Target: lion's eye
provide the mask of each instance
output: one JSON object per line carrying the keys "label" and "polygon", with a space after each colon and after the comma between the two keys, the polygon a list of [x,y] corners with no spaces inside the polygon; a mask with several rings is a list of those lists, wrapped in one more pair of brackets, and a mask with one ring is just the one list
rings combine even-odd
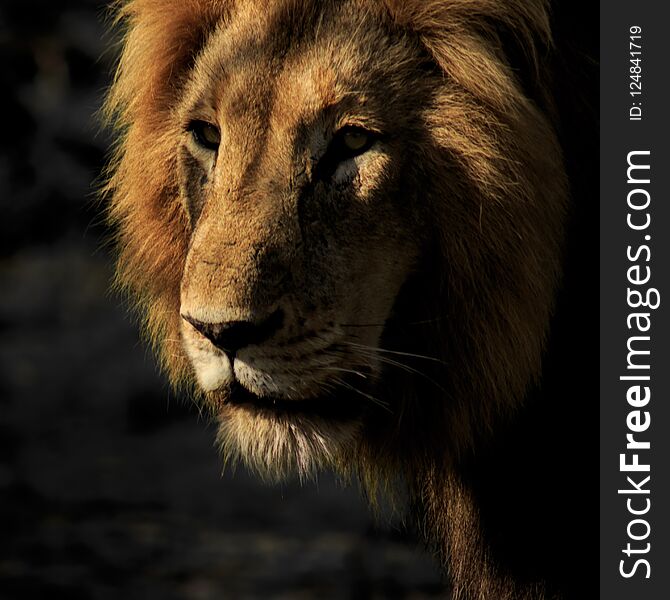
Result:
{"label": "lion's eye", "polygon": [[355,129],[353,130],[345,131],[342,135],[342,140],[347,149],[353,152],[360,152],[367,146],[370,137],[368,133],[362,130]]}
{"label": "lion's eye", "polygon": [[189,130],[195,142],[200,146],[208,150],[217,151],[220,143],[220,131],[216,126],[204,121],[193,121],[189,126]]}
{"label": "lion's eye", "polygon": [[355,157],[369,150],[375,140],[374,134],[359,127],[352,127],[348,126],[336,133],[331,143],[328,153],[332,153],[332,157],[340,161]]}
{"label": "lion's eye", "polygon": [[375,134],[359,127],[346,126],[335,134],[325,154],[321,159],[317,168],[318,176],[323,179],[328,179],[334,174],[339,164],[347,160],[363,154],[371,148],[377,139]]}

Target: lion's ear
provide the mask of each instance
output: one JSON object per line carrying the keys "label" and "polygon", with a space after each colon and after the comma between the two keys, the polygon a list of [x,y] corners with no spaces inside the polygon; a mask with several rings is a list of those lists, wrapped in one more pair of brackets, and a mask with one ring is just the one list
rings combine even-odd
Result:
{"label": "lion's ear", "polygon": [[552,44],[548,0],[511,0],[504,2],[497,0],[386,0],[387,7],[397,24],[412,31],[418,36],[437,64],[447,75],[481,98],[500,100],[502,107],[511,91],[509,85],[519,85],[527,96],[539,100],[545,85],[543,63]]}

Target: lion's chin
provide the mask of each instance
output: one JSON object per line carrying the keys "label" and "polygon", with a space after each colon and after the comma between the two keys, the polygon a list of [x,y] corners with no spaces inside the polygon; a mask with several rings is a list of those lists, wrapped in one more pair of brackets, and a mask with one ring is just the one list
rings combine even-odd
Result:
{"label": "lion's chin", "polygon": [[312,478],[321,470],[340,467],[350,462],[350,457],[354,456],[359,442],[363,419],[359,404],[348,398],[289,400],[259,397],[240,386],[236,386],[224,397],[212,397],[219,426],[217,438],[225,463],[235,465],[241,463],[267,481],[279,482],[296,477],[301,479]]}
{"label": "lion's chin", "polygon": [[361,416],[362,405],[356,398],[346,394],[341,394],[337,397],[310,396],[291,399],[281,396],[266,395],[260,396],[236,381],[226,391],[225,402],[230,405],[253,412],[273,414],[277,416],[311,418],[319,418],[331,421],[343,421],[354,420]]}

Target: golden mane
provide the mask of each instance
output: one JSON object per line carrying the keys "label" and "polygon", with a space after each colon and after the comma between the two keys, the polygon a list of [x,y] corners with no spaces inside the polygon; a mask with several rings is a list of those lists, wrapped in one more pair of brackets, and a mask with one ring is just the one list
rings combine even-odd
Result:
{"label": "golden mane", "polygon": [[123,48],[115,77],[104,107],[104,115],[117,131],[118,139],[115,152],[108,168],[109,177],[102,193],[109,198],[109,218],[117,230],[117,285],[128,292],[143,318],[145,332],[158,352],[163,366],[174,384],[185,383],[186,363],[178,340],[179,304],[179,288],[188,242],[188,226],[178,192],[172,111],[187,72],[207,36],[225,14],[228,1],[193,1],[137,0],[117,3],[116,25],[123,28]]}

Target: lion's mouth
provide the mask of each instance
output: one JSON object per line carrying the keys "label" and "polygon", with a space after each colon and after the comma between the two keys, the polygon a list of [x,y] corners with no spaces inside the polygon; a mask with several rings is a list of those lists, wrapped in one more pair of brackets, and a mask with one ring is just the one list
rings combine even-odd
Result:
{"label": "lion's mouth", "polygon": [[318,417],[323,419],[341,421],[348,421],[360,418],[366,410],[365,403],[358,398],[356,394],[346,389],[341,390],[336,394],[297,399],[289,399],[272,396],[260,396],[250,391],[238,382],[236,380],[228,392],[226,403],[240,409],[253,411],[259,414],[273,414],[277,416],[296,417]]}

